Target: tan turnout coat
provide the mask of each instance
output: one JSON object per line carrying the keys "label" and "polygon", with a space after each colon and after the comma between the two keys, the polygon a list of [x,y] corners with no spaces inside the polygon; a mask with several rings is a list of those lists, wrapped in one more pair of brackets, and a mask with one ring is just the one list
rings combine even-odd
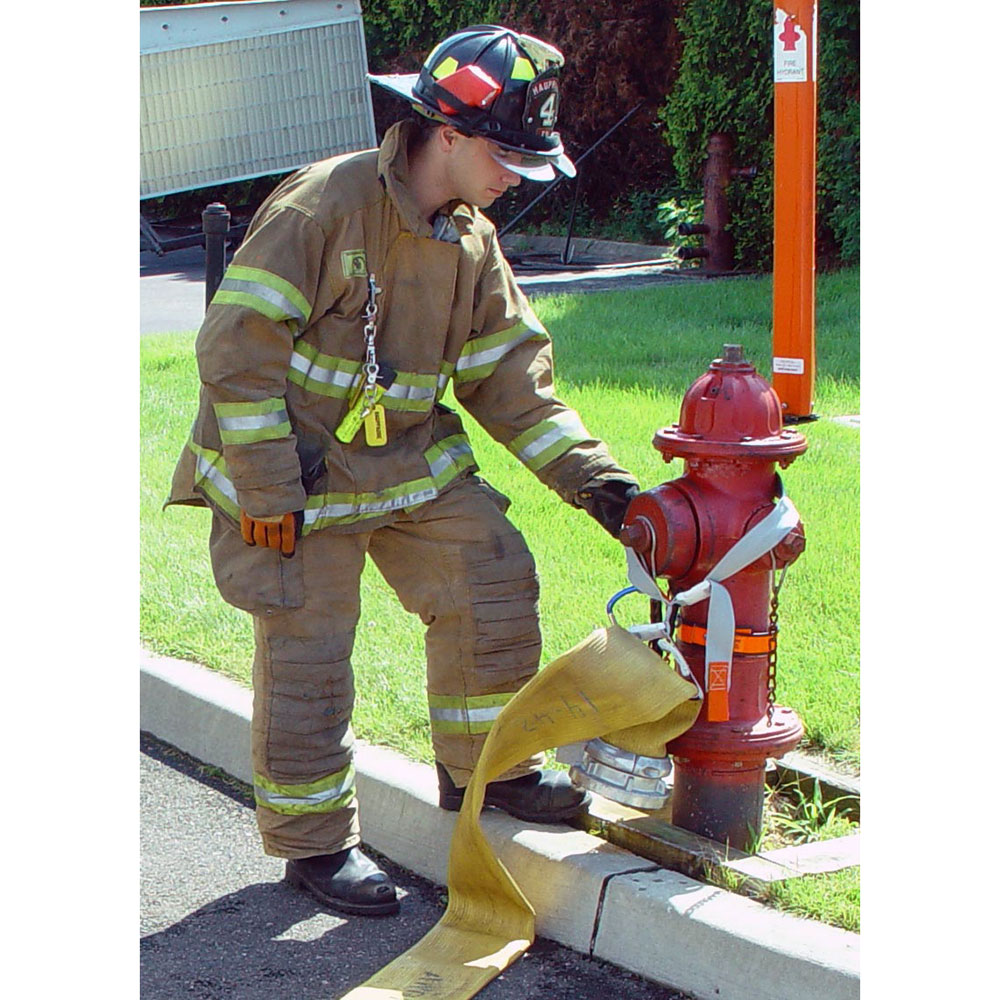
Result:
{"label": "tan turnout coat", "polygon": [[[236,522],[241,508],[254,517],[304,510],[303,535],[321,529],[339,532],[368,531],[435,497],[477,466],[458,415],[440,403],[450,381],[460,404],[547,485],[569,502],[584,484],[596,478],[631,478],[554,393],[551,343],[502,255],[494,226],[478,209],[458,202],[448,205],[434,230],[419,214],[407,189],[406,122],[391,127],[379,149],[335,157],[309,166],[286,179],[259,209],[210,306],[196,341],[201,387],[199,412],[175,473],[168,503],[207,504]],[[395,382],[382,398],[388,435],[385,446],[369,446],[363,429],[346,445],[333,436],[362,380],[369,273],[377,283],[376,355],[396,371]]]}

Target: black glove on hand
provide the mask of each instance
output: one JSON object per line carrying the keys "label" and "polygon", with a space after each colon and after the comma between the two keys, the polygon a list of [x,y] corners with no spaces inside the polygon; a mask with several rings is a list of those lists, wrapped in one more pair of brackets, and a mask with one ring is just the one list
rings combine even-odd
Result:
{"label": "black glove on hand", "polygon": [[583,509],[617,540],[626,510],[630,502],[640,491],[639,487],[633,482],[617,479],[590,482],[576,494],[575,504]]}

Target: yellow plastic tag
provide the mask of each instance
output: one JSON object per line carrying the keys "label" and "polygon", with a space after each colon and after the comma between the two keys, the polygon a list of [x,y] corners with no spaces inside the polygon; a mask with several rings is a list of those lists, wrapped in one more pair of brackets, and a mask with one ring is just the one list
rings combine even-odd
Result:
{"label": "yellow plastic tag", "polygon": [[384,407],[380,404],[376,404],[364,419],[366,444],[375,447],[384,445],[388,442]]}
{"label": "yellow plastic tag", "polygon": [[359,396],[347,412],[335,431],[335,437],[344,444],[348,444],[353,440],[361,426],[365,415],[364,397]]}
{"label": "yellow plastic tag", "polygon": [[[368,404],[368,397],[362,389],[361,391],[356,391],[347,412],[335,431],[335,437],[343,443],[348,444],[353,440],[361,426],[371,414]],[[386,392],[381,385],[375,385],[372,393],[374,400],[378,400]],[[375,408],[384,409],[377,402]],[[384,429],[384,411],[383,409],[382,426]],[[385,440],[379,443],[385,444]]]}

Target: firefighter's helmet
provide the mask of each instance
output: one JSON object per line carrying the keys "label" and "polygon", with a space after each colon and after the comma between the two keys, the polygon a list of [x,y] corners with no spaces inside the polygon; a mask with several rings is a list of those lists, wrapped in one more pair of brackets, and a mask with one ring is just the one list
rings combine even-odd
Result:
{"label": "firefighter's helmet", "polygon": [[557,48],[536,38],[496,25],[475,25],[449,36],[430,53],[418,74],[371,75],[370,80],[408,100],[416,110],[434,120],[448,123],[467,133],[486,138],[501,148],[520,155],[499,159],[516,172],[533,180],[550,180],[555,177],[553,166],[571,178],[577,170],[566,154],[556,128],[559,100],[558,73],[565,60]]}

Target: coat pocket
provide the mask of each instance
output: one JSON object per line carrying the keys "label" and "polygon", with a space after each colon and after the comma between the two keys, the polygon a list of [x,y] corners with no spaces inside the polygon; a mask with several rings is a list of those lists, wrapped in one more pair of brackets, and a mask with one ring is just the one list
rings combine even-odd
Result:
{"label": "coat pocket", "polygon": [[253,613],[300,608],[305,602],[303,567],[301,546],[297,546],[295,554],[290,557],[283,556],[275,549],[247,545],[238,530],[225,518],[214,512],[210,541],[210,555],[215,581],[221,595],[226,602],[242,610]]}

